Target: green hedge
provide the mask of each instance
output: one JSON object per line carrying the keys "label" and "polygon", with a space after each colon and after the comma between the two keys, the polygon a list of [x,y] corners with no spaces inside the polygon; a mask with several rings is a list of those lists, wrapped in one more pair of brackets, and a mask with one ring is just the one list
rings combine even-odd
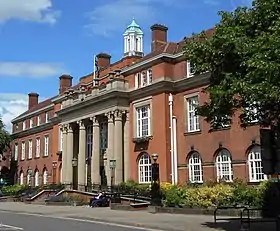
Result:
{"label": "green hedge", "polygon": [[[263,206],[264,201],[264,194],[266,190],[270,185],[269,181],[265,181],[255,186],[249,186],[240,180],[238,179],[231,183],[226,183],[224,182],[218,183],[211,181],[201,185],[192,184],[178,185],[172,185],[169,183],[161,183],[161,189],[164,196],[163,202],[166,207],[183,207],[181,206],[192,208],[212,208],[218,206],[242,206],[259,207]],[[141,185],[131,181],[123,184],[127,187],[149,191],[151,186],[147,185]]]}
{"label": "green hedge", "polygon": [[57,184],[59,185],[49,184],[51,185],[47,185],[35,187],[31,187],[27,185],[19,185],[3,186],[1,189],[2,192],[4,196],[18,196],[25,191],[27,191],[28,190],[33,192],[33,194],[45,189],[56,190],[63,189],[63,185]]}

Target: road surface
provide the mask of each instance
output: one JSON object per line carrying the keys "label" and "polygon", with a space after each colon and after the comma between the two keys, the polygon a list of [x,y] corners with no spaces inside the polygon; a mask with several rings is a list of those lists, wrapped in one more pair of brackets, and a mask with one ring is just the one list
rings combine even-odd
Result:
{"label": "road surface", "polygon": [[103,222],[86,221],[86,220],[66,218],[55,218],[43,216],[37,216],[19,213],[7,212],[0,211],[0,230],[8,230],[39,231],[61,230],[74,231],[146,231],[157,231],[153,229],[138,228],[131,226],[115,224]]}

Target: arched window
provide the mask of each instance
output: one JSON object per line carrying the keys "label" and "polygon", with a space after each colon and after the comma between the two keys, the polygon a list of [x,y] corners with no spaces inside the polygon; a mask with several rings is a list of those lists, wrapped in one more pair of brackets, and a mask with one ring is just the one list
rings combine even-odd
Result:
{"label": "arched window", "polygon": [[48,173],[47,169],[44,169],[43,174],[43,183],[44,185],[48,184]]}
{"label": "arched window", "polygon": [[231,159],[231,155],[229,151],[225,149],[221,149],[218,153],[216,159],[217,176],[217,180],[224,180],[228,182],[232,181],[233,179],[233,175]]}
{"label": "arched window", "polygon": [[27,185],[29,185],[30,187],[31,183],[31,175],[28,171],[27,174],[27,183],[26,181]]}
{"label": "arched window", "polygon": [[24,183],[24,173],[22,171],[20,174],[20,185],[23,185]]}
{"label": "arched window", "polygon": [[139,158],[138,165],[138,169],[139,183],[150,183],[151,181],[151,159],[149,155],[145,153]]}
{"label": "arched window", "polygon": [[200,156],[198,152],[193,152],[190,157],[189,160],[189,181],[193,183],[202,183],[203,181],[202,165],[202,161]]}
{"label": "arched window", "polygon": [[249,152],[248,157],[249,175],[249,181],[252,182],[259,182],[267,179],[267,176],[263,173],[262,166],[261,153],[260,146],[255,145],[257,146],[252,147]]}
{"label": "arched window", "polygon": [[40,171],[36,170],[34,176],[34,183],[35,187],[39,186],[39,172]]}

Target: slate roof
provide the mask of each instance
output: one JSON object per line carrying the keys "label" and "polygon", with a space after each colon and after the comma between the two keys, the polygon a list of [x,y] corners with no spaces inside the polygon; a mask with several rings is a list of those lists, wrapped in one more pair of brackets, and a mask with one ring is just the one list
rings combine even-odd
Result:
{"label": "slate roof", "polygon": [[52,104],[52,100],[56,97],[58,96],[56,96],[51,98],[50,98],[40,102],[36,105],[31,108],[18,116],[12,120],[16,120],[21,117],[31,113],[38,110],[46,107]]}

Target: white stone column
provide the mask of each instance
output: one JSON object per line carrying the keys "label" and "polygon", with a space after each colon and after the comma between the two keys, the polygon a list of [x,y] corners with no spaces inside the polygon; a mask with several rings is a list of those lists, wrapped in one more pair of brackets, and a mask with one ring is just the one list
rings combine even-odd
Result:
{"label": "white stone column", "polygon": [[93,146],[92,150],[91,167],[91,173],[92,183],[98,185],[100,185],[101,181],[100,174],[100,127],[99,122],[96,116],[95,115],[92,119],[91,117],[93,124],[93,140],[92,142]]}
{"label": "white stone column", "polygon": [[114,113],[115,124],[114,131],[114,152],[113,152],[115,160],[116,160],[115,179],[115,183],[116,185],[122,182],[123,182],[123,137],[123,124],[122,120],[123,116],[123,111],[119,110],[116,110]]}
{"label": "white stone column", "polygon": [[66,184],[67,182],[67,127],[66,125],[62,125],[62,132],[63,130],[62,137],[63,135],[62,141],[63,139],[62,148],[62,164],[61,173],[62,177],[61,182],[62,184]]}
{"label": "white stone column", "polygon": [[129,139],[130,137],[129,117],[129,112],[126,112],[125,117],[124,132],[124,180],[125,182],[129,180],[130,180],[130,145],[129,147],[130,141]]}
{"label": "white stone column", "polygon": [[114,147],[114,116],[112,112],[108,113],[106,115],[108,119],[108,137],[107,144],[108,142],[107,153],[107,163],[106,167],[107,185],[110,186],[111,184],[111,176],[110,163],[110,159],[114,158],[113,157]]}
{"label": "white stone column", "polygon": [[79,126],[79,144],[78,163],[78,186],[79,190],[83,191],[85,190],[86,180],[86,131],[84,121],[80,121],[78,122]]}
{"label": "white stone column", "polygon": [[66,181],[69,186],[72,186],[73,182],[73,168],[72,164],[74,144],[73,133],[73,129],[71,124],[68,125],[67,143],[67,159],[66,157],[67,165],[67,172]]}

